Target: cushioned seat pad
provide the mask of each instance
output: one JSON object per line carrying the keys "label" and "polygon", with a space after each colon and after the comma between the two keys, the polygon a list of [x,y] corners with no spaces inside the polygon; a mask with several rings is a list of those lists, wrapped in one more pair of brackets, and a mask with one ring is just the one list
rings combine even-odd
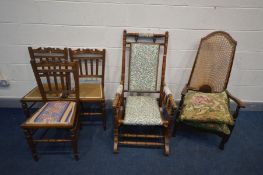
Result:
{"label": "cushioned seat pad", "polygon": [[145,96],[128,96],[126,100],[125,111],[126,109],[124,120],[124,124],[133,125],[162,125],[163,122],[161,116],[159,107],[156,98]]}
{"label": "cushioned seat pad", "polygon": [[222,124],[233,125],[234,123],[233,119],[230,113],[228,105],[228,98],[226,93],[225,92],[219,93],[205,93],[193,91],[189,91],[185,96],[184,101],[182,113],[181,112],[180,119],[183,121],[202,123],[217,123]]}
{"label": "cushioned seat pad", "polygon": [[72,118],[75,114],[76,108],[76,104],[75,102],[63,101],[54,101],[52,102],[48,102],[41,108],[32,116],[26,121],[26,124],[33,124],[31,125],[38,124],[36,125],[43,124],[66,124],[70,123]]}
{"label": "cushioned seat pad", "polygon": [[199,128],[207,130],[214,131],[226,134],[227,135],[229,135],[230,134],[230,130],[228,126],[226,124],[210,123],[198,123],[184,122],[185,124]]}

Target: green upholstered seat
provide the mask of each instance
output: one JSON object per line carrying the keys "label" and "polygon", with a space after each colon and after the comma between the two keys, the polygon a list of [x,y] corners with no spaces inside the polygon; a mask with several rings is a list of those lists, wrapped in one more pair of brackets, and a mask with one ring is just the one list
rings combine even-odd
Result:
{"label": "green upholstered seat", "polygon": [[162,125],[163,121],[162,121],[159,107],[156,98],[151,97],[147,96],[128,96],[126,101],[125,110],[124,124],[131,125]]}

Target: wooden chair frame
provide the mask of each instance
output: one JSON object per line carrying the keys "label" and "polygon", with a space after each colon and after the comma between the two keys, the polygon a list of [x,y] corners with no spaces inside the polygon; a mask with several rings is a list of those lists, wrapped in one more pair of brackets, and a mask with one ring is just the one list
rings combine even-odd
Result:
{"label": "wooden chair frame", "polygon": [[[106,119],[107,121],[105,110],[105,101],[104,90],[105,68],[105,57],[106,51],[105,49],[101,50],[95,49],[74,49],[69,48],[69,53],[71,61],[75,61],[74,60],[78,61],[79,65],[79,76],[80,80],[83,79],[93,79],[100,80],[101,93],[101,97],[99,98],[90,98],[82,97],[80,94],[80,100],[82,109],[81,110],[81,115],[84,116],[101,116],[103,121],[103,125],[104,131],[106,128]],[[101,111],[99,112],[85,112],[84,109],[84,103],[99,103],[101,107]],[[80,82],[80,88],[81,92],[80,92],[82,95],[82,91],[86,91],[89,89],[85,89],[85,84],[88,85],[88,84]]]}
{"label": "wooden chair frame", "polygon": [[[209,34],[201,39],[197,53],[188,83],[187,83],[183,89],[181,94],[181,98],[176,116],[176,121],[174,126],[173,135],[174,137],[176,134],[177,129],[179,126],[185,124],[179,120],[179,117],[183,108],[184,98],[188,90],[192,90],[197,91],[208,93],[213,92],[220,92],[224,91],[226,92],[229,99],[233,100],[236,104],[236,108],[234,113],[232,115],[235,122],[237,118],[239,113],[240,108],[244,108],[245,106],[243,102],[228,92],[227,87],[229,80],[230,75],[234,59],[235,51],[237,43],[229,34],[223,31],[216,31]],[[201,49],[201,45],[209,39],[210,39],[217,36],[224,36],[233,47],[231,54],[229,66],[226,77],[223,83],[216,88],[213,88],[206,84],[203,84],[198,87],[194,87],[191,85],[191,81],[194,74],[194,70],[196,69],[197,60],[199,56],[202,51]],[[229,139],[233,130],[234,126],[228,126],[230,130],[230,134],[228,135],[225,134],[221,132],[213,131],[197,128],[195,128],[206,132],[210,132],[222,137],[222,139],[220,143],[219,148],[223,150],[225,144]],[[214,74],[218,77],[220,75]],[[201,78],[200,80],[200,84],[202,82]],[[229,109],[230,111],[230,107],[229,105]]]}
{"label": "wooden chair frame", "polygon": [[[76,103],[76,113],[72,117],[69,123],[48,124],[31,124],[27,122],[30,118],[20,126],[24,131],[26,139],[28,143],[32,153],[33,159],[37,161],[38,157],[36,149],[36,144],[38,143],[57,142],[55,143],[66,142],[71,142],[72,144],[74,157],[77,161],[79,158],[77,144],[78,139],[79,121],[78,117],[79,103],[79,88],[78,65],[76,62],[56,62],[44,61],[36,62],[31,59],[31,63],[35,76],[43,101],[43,102],[56,101],[72,101]],[[53,129],[68,130],[71,134],[65,138],[48,138],[47,133],[48,129]],[[72,88],[68,81],[69,80],[68,76],[73,76],[74,82],[74,88]],[[36,133],[40,129],[44,129],[46,132],[39,138]],[[55,94],[61,94],[57,97],[51,98],[47,98],[47,94]],[[48,88],[45,88],[42,79],[46,80],[48,84]],[[56,85],[54,86],[51,85],[51,79],[53,79]]]}
{"label": "wooden chair frame", "polygon": [[[176,109],[176,105],[173,96],[169,90],[165,91],[168,87],[165,88],[165,78],[166,60],[168,41],[168,31],[164,34],[132,33],[128,33],[124,29],[123,35],[122,58],[122,62],[121,81],[113,102],[114,116],[115,114],[114,121],[114,153],[118,153],[119,144],[124,145],[143,146],[147,146],[164,147],[164,155],[169,155],[170,151],[169,144],[169,140],[170,128],[173,124],[173,116]],[[125,103],[124,103],[126,99],[125,94],[129,93],[129,90],[124,90],[125,84],[125,69],[126,49],[130,47],[132,42],[128,41],[129,38],[133,38],[135,43],[142,39],[147,39],[152,41],[149,43],[156,43],[158,39],[162,40],[162,44],[161,42],[159,46],[163,46],[163,53],[162,60],[160,90],[153,93],[160,94],[159,95],[159,106],[163,108],[167,111],[168,115],[168,119],[162,118],[164,124],[162,125],[163,131],[162,135],[137,134],[125,133],[121,133],[120,129],[124,124],[123,122],[125,110]],[[128,138],[141,139],[161,139],[161,142],[155,142],[149,141],[151,142],[141,141],[120,141],[120,137],[122,139]],[[153,92],[143,92],[146,93],[151,93]]]}
{"label": "wooden chair frame", "polygon": [[[68,52],[67,48],[62,49],[58,48],[49,48],[51,47],[45,48],[41,48],[41,47],[34,49],[32,47],[28,47],[29,55],[30,55],[30,59],[37,63],[37,62],[44,61],[53,61],[57,62],[60,61],[64,61],[68,60]],[[31,112],[30,112],[32,108],[34,108],[36,104],[37,104],[44,101],[41,95],[38,86],[36,87],[35,87],[23,97],[20,100],[24,114],[26,117],[27,118],[30,116]]]}

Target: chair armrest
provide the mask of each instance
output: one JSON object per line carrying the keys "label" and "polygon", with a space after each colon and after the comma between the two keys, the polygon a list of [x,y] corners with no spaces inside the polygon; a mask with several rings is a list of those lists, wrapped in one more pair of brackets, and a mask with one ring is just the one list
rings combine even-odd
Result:
{"label": "chair armrest", "polygon": [[229,98],[233,100],[238,106],[238,107],[243,108],[245,108],[245,104],[239,99],[231,94],[227,89],[226,92]]}
{"label": "chair armrest", "polygon": [[112,105],[114,109],[116,109],[120,107],[121,105],[121,103],[122,99],[121,101],[122,97],[121,99],[123,92],[123,85],[120,84],[118,88],[117,89],[115,97],[113,101],[113,104]]}
{"label": "chair armrest", "polygon": [[169,115],[169,116],[173,116],[174,113],[177,108],[177,106],[173,96],[172,93],[168,87],[169,86],[164,86],[164,90],[163,88],[164,94],[164,98],[163,103],[165,108]]}

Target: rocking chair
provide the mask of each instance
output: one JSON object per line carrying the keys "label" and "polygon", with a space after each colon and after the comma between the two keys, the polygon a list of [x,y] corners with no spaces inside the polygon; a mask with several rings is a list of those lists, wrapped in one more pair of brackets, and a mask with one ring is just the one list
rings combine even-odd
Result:
{"label": "rocking chair", "polygon": [[[127,33],[125,29],[123,33],[122,66],[121,81],[116,93],[113,105],[115,115],[114,130],[114,153],[118,153],[119,145],[148,146],[160,147],[164,148],[164,155],[170,155],[169,141],[170,129],[173,122],[173,116],[176,106],[174,99],[171,92],[165,83],[165,78],[166,58],[168,42],[168,31],[164,34],[134,33]],[[142,132],[138,131],[143,128]]]}

